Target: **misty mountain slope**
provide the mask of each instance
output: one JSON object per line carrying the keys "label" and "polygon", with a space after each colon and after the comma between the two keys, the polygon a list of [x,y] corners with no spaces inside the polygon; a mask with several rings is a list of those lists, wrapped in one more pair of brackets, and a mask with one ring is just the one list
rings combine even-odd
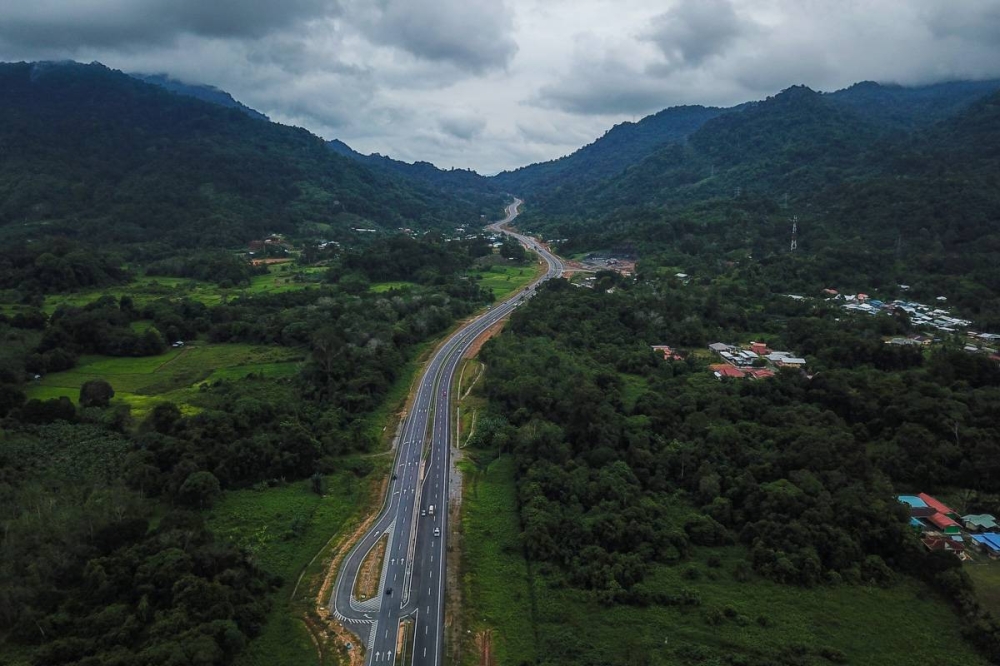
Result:
{"label": "misty mountain slope", "polygon": [[540,192],[537,197],[538,215],[602,215],[621,207],[659,206],[727,196],[738,190],[744,194],[763,192],[793,192],[819,187],[830,180],[844,177],[851,169],[868,168],[861,157],[887,134],[857,115],[826,100],[822,95],[804,87],[793,87],[761,102],[746,105],[708,120],[682,144],[669,144],[617,176],[594,186],[576,185],[557,191]]}
{"label": "misty mountain slope", "polygon": [[293,232],[311,227],[333,237],[358,224],[385,228],[453,226],[478,216],[473,208],[384,173],[378,173],[330,151],[321,139],[304,130],[258,121],[241,111],[175,94],[96,64],[0,64],[0,88],[7,93],[0,104],[0,141],[6,158],[0,164],[0,226],[18,234],[63,234],[110,242],[139,242],[161,239],[176,245],[232,245],[271,231]]}
{"label": "misty mountain slope", "polygon": [[355,150],[342,141],[335,139],[326,143],[332,151],[361,163],[374,170],[408,179],[422,186],[429,187],[445,196],[452,197],[476,208],[482,214],[492,218],[500,211],[506,198],[500,184],[471,170],[461,169],[442,169],[428,162],[407,163],[376,153],[365,155]]}
{"label": "misty mountain slope", "polygon": [[235,99],[230,93],[209,85],[193,84],[188,84],[172,78],[164,74],[152,74],[130,73],[132,77],[150,84],[156,85],[173,92],[228,108],[235,108],[256,119],[266,121],[270,120],[267,116]]}
{"label": "misty mountain slope", "polygon": [[925,127],[958,114],[982,98],[1000,90],[1000,80],[948,82],[923,86],[909,87],[865,81],[835,92],[825,94],[826,98],[853,111],[869,121],[902,129],[914,129]]}
{"label": "misty mountain slope", "polygon": [[669,108],[644,118],[637,123],[625,122],[613,127],[597,140],[567,156],[552,161],[534,164],[495,175],[492,179],[507,191],[530,196],[546,190],[586,183],[591,184],[619,174],[622,170],[642,160],[669,143],[682,142],[707,121],[725,112],[725,109],[699,106],[681,106]]}
{"label": "misty mountain slope", "polygon": [[[602,138],[564,158],[498,174],[493,178],[508,190],[528,196],[533,208],[565,213],[567,199],[582,197],[613,200],[621,204],[648,204],[663,198],[663,190],[690,186],[710,176],[723,176],[726,168],[756,160],[755,154],[788,172],[795,165],[818,160],[835,169],[837,160],[851,160],[859,149],[874,150],[873,141],[925,128],[954,116],[1000,88],[1000,81],[957,82],[911,87],[863,82],[832,93],[817,93],[803,87],[793,87],[762,102],[748,102],[732,108],[673,107],[633,123],[624,123],[609,130]],[[703,183],[715,186],[716,195],[725,187],[758,188],[774,187],[773,168],[747,170]],[[643,181],[642,191],[628,185],[629,181]],[[767,175],[766,182],[756,180],[760,173]],[[763,103],[766,113],[754,112]],[[690,140],[693,150],[682,147]],[[801,108],[793,109],[793,98]]]}

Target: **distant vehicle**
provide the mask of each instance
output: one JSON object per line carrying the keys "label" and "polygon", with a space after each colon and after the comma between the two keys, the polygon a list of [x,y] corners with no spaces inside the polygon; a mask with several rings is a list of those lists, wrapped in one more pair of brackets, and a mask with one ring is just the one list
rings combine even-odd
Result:
{"label": "distant vehicle", "polygon": [[428,507],[428,511],[429,515],[433,516],[434,514],[434,505],[431,505]]}
{"label": "distant vehicle", "polygon": [[434,535],[435,537],[439,537],[440,535],[440,528],[435,527],[434,530]]}
{"label": "distant vehicle", "polygon": [[426,516],[427,514],[427,513],[426,509],[422,509],[421,512],[421,516]]}
{"label": "distant vehicle", "polygon": [[393,588],[389,587],[387,589],[386,587],[385,594],[387,596],[391,596],[393,591]]}
{"label": "distant vehicle", "polygon": [[392,476],[392,480],[396,480],[398,477],[396,476],[398,475],[394,473]]}

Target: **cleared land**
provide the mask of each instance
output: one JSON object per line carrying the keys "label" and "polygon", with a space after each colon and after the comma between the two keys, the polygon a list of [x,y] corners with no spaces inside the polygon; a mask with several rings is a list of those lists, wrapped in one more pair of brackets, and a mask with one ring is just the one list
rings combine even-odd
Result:
{"label": "cleared land", "polygon": [[534,261],[526,266],[509,266],[496,264],[488,268],[467,273],[471,278],[477,281],[480,286],[487,291],[492,290],[494,297],[499,301],[526,285],[539,274],[540,269],[538,264]]}
{"label": "cleared land", "polygon": [[[188,298],[211,306],[244,295],[283,293],[318,285],[326,268],[321,266],[301,266],[286,263],[269,265],[267,274],[253,276],[249,286],[224,288],[214,283],[185,278],[162,276],[141,276],[127,284],[99,289],[47,296],[42,309],[50,314],[60,305],[82,306],[92,302],[105,295],[110,295],[119,298],[124,295],[130,296],[138,307],[160,298]],[[20,306],[5,304],[3,309],[10,312],[18,310]]]}
{"label": "cleared land", "polygon": [[[326,477],[326,492],[322,497],[313,492],[309,480],[274,487],[227,492],[207,517],[207,524],[218,536],[248,548],[263,569],[281,577],[283,581],[261,635],[253,640],[237,660],[237,666],[300,666],[304,664],[332,665],[340,663],[336,652],[325,650],[319,660],[314,640],[302,619],[311,608],[313,583],[323,577],[323,558],[316,555],[327,550],[332,535],[341,533],[359,520],[373,487],[385,473],[388,462],[376,464],[375,470],[362,479],[346,469]],[[302,573],[305,577],[292,599],[292,592]]]}
{"label": "cleared land", "polygon": [[976,595],[982,605],[995,615],[1000,616],[1000,563],[988,561],[983,556],[980,561],[974,564],[966,564],[963,569],[971,578],[975,586]]}
{"label": "cleared land", "polygon": [[173,348],[158,356],[136,357],[83,356],[76,367],[67,371],[50,374],[28,385],[26,397],[44,399],[66,396],[75,402],[83,383],[92,379],[102,379],[109,382],[116,392],[114,400],[129,403],[135,416],[140,417],[159,400],[170,400],[192,411],[196,410],[200,384],[239,379],[250,374],[271,378],[285,377],[295,374],[301,365],[301,353],[287,348],[232,344],[207,344],[195,343],[179,349]]}
{"label": "cleared land", "polygon": [[[737,564],[745,560],[745,551],[739,547],[698,549],[694,558],[674,566],[658,565],[646,582],[651,588],[671,591],[690,590],[702,600],[698,607],[651,607],[607,606],[580,591],[550,586],[544,577],[533,576],[522,553],[512,462],[504,458],[482,471],[470,466],[463,508],[463,587],[467,628],[472,631],[464,648],[462,664],[481,664],[483,647],[473,637],[492,630],[492,650],[496,664],[532,663],[543,657],[553,664],[596,663],[696,664],[724,655],[744,654],[766,659],[797,654],[801,664],[830,664],[820,653],[847,660],[840,663],[912,666],[913,662],[964,665],[985,663],[960,636],[960,622],[951,609],[924,586],[908,580],[888,589],[844,585],[807,589],[780,585],[755,577],[740,583],[732,575]],[[718,557],[717,566],[708,566],[711,555]]]}

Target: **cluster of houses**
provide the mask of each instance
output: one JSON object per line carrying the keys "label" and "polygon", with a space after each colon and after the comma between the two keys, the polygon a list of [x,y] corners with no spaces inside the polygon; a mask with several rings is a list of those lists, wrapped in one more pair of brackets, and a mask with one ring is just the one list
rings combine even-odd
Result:
{"label": "cluster of houses", "polygon": [[935,498],[925,493],[914,495],[901,495],[896,498],[908,507],[910,512],[910,524],[921,532],[923,544],[928,550],[950,552],[962,559],[968,559],[968,551],[972,548],[993,558],[1000,558],[1000,526],[992,514],[972,514],[961,516],[955,511]]}
{"label": "cluster of houses", "polygon": [[720,356],[723,362],[710,365],[710,369],[717,379],[729,378],[738,379],[765,379],[774,376],[776,369],[784,367],[803,368],[806,364],[806,360],[796,356],[790,352],[770,350],[764,342],[752,342],[745,347],[719,342],[708,345],[710,350]]}
{"label": "cluster of houses", "polygon": [[283,234],[272,233],[263,239],[253,240],[248,243],[248,250],[247,254],[252,257],[261,252],[268,250],[276,250],[281,253],[286,253],[288,249],[288,244]]}

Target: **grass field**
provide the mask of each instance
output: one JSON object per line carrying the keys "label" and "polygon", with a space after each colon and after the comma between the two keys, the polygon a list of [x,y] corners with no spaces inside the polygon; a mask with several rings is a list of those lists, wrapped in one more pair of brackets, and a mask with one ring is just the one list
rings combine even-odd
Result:
{"label": "grass field", "polygon": [[495,265],[485,269],[470,272],[469,274],[472,278],[477,280],[481,287],[486,290],[492,290],[496,299],[501,300],[530,282],[544,270],[537,262],[533,262],[525,266],[513,266]]}
{"label": "grass field", "polygon": [[520,524],[516,509],[516,492],[514,487],[512,459],[506,458],[494,463],[485,475],[476,472],[471,464],[463,463],[466,481],[462,509],[462,591],[464,603],[465,628],[471,631],[464,646],[462,663],[471,665],[481,663],[474,643],[476,634],[488,629],[493,629],[493,646],[497,664],[535,663],[538,654],[534,633],[530,578],[525,558],[521,554],[519,535]]}
{"label": "grass field", "polygon": [[373,283],[370,287],[370,291],[377,293],[386,292],[395,289],[408,289],[416,286],[414,282],[400,281],[392,281],[388,282]]}
{"label": "grass field", "polygon": [[115,400],[126,402],[132,407],[133,415],[139,418],[159,400],[170,400],[191,410],[197,396],[199,383],[238,379],[251,373],[276,378],[295,374],[300,366],[300,354],[291,349],[237,344],[199,344],[169,350],[158,356],[133,358],[129,357],[82,356],[74,369],[50,374],[30,384],[25,391],[28,398],[45,399],[66,396],[75,402],[83,383],[92,379],[103,379],[111,384],[115,391]]}
{"label": "grass field", "polygon": [[[592,596],[571,589],[550,587],[543,577],[531,577],[521,549],[512,464],[507,459],[490,465],[488,472],[466,476],[470,483],[463,505],[463,571],[466,611],[473,633],[492,628],[496,663],[514,665],[544,657],[552,664],[600,663],[605,664],[701,664],[726,655],[740,654],[768,661],[797,653],[794,663],[816,665],[832,663],[819,653],[847,660],[840,663],[910,666],[915,663],[986,664],[960,636],[960,622],[948,605],[915,581],[905,581],[888,590],[846,585],[808,589],[779,585],[756,577],[742,584],[734,579],[732,569],[746,557],[741,547],[699,549],[692,561],[673,566],[658,565],[648,580],[652,588],[671,591],[692,590],[702,598],[700,607],[637,607],[600,605]],[[470,637],[462,663],[477,664],[479,656]],[[707,564],[710,555],[718,556],[721,566],[715,569]],[[706,621],[707,614],[723,618],[716,624]],[[766,617],[765,627],[756,619]]]}
{"label": "grass field", "polygon": [[[284,582],[274,598],[274,604],[262,634],[250,642],[246,650],[237,659],[238,666],[297,666],[317,663],[316,651],[308,632],[298,618],[299,612],[309,602],[301,598],[308,589],[302,586],[296,600],[289,600],[299,576],[318,552],[337,534],[351,524],[364,510],[371,483],[386,474],[385,462],[367,477],[360,479],[347,470],[326,476],[326,493],[322,498],[313,492],[308,480],[262,490],[250,489],[226,493],[218,504],[208,513],[207,524],[220,539],[226,539],[249,549],[264,570],[281,576]],[[331,653],[322,665],[335,663]]]}
{"label": "grass field", "polygon": [[[155,276],[142,276],[127,284],[101,289],[46,296],[43,310],[51,314],[59,305],[83,306],[105,295],[110,295],[119,298],[124,295],[130,295],[138,308],[151,301],[166,297],[187,298],[209,305],[215,305],[238,296],[250,294],[273,294],[297,290],[318,285],[326,268],[319,266],[302,267],[295,264],[273,264],[266,275],[252,276],[250,285],[245,287],[223,288],[213,283],[186,278]],[[15,313],[21,307],[8,303],[1,306],[4,312]]]}
{"label": "grass field", "polygon": [[1000,618],[1000,563],[989,561],[984,556],[974,564],[966,564],[963,568],[973,581],[977,598],[982,605]]}

